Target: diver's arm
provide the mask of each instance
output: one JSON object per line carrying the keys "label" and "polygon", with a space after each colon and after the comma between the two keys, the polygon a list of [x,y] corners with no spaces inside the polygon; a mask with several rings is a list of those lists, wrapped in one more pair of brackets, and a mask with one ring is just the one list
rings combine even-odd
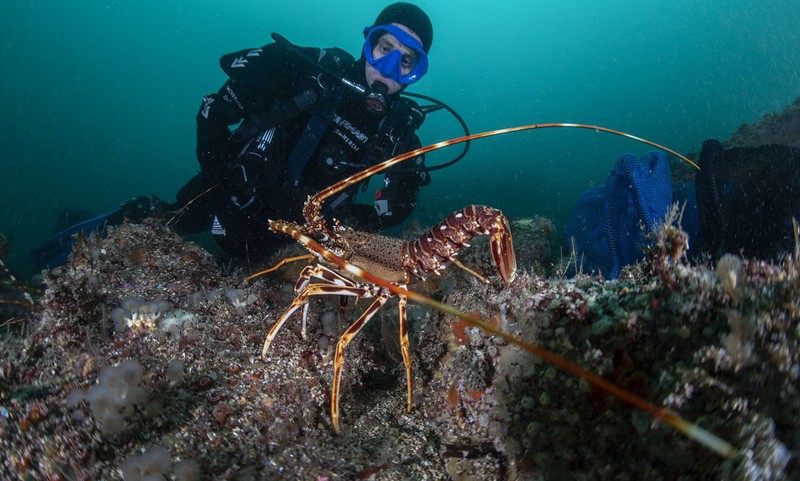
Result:
{"label": "diver's arm", "polygon": [[231,99],[229,92],[233,91],[230,80],[217,93],[204,96],[201,106],[196,118],[197,124],[197,141],[196,154],[200,165],[201,171],[209,180],[218,178],[234,154],[233,147],[229,141],[231,134],[229,126],[239,123],[246,113]]}
{"label": "diver's arm", "polygon": [[197,157],[203,174],[212,179],[218,178],[222,173],[229,162],[237,155],[242,145],[231,141],[231,127],[237,125],[244,120],[261,115],[270,110],[279,100],[291,97],[295,93],[302,78],[307,75],[307,67],[301,63],[292,55],[275,44],[270,44],[260,48],[244,50],[223,56],[220,60],[220,65],[229,78],[218,92],[205,96],[197,116]]}

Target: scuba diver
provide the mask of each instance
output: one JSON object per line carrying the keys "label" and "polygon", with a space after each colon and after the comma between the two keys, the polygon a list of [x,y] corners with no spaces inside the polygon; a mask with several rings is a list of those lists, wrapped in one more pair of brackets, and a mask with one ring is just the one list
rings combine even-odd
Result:
{"label": "scuba diver", "polygon": [[[220,63],[229,79],[217,93],[204,97],[197,118],[197,156],[202,170],[177,193],[177,206],[191,205],[174,225],[179,234],[190,234],[210,228],[216,242],[229,254],[253,260],[263,259],[285,240],[267,231],[267,219],[288,219],[302,222],[302,206],[308,196],[364,168],[421,146],[415,132],[424,119],[424,113],[414,101],[399,95],[404,88],[424,77],[434,32],[429,18],[421,9],[409,3],[395,3],[385,8],[364,32],[365,40],[361,57],[356,59],[340,49],[298,48],[274,34],[275,43],[222,56]],[[375,206],[353,203],[360,186],[354,185],[327,202],[323,215],[337,218],[358,230],[377,230],[391,227],[405,220],[415,208],[418,188],[431,182],[426,171],[387,171],[383,187],[375,193]],[[423,157],[408,161],[422,167]]]}
{"label": "scuba diver", "polygon": [[[197,118],[197,156],[201,170],[177,193],[177,202],[171,205],[152,197],[139,197],[106,214],[82,223],[54,237],[54,241],[77,229],[102,231],[105,225],[127,220],[135,222],[156,212],[178,212],[171,224],[180,235],[210,231],[217,244],[228,254],[256,262],[264,259],[289,240],[269,232],[267,219],[303,221],[302,208],[308,196],[362,169],[421,146],[416,133],[428,112],[446,107],[468,131],[460,116],[441,102],[418,94],[406,94],[432,101],[439,105],[422,107],[401,92],[424,76],[428,68],[428,55],[434,35],[429,17],[416,5],[401,2],[388,5],[363,32],[365,40],[358,60],[339,48],[302,48],[273,33],[274,43],[225,55],[219,61],[228,78],[218,92],[204,97]],[[372,231],[397,226],[415,210],[419,188],[430,183],[429,171],[452,164],[464,155],[466,151],[452,161],[436,167],[425,167],[423,155],[388,170],[372,205],[354,203],[357,192],[367,188],[366,182],[348,188],[326,202],[322,215],[336,218],[356,229]],[[57,264],[58,246],[65,261],[63,243],[57,245],[50,241],[39,250],[41,264]]]}

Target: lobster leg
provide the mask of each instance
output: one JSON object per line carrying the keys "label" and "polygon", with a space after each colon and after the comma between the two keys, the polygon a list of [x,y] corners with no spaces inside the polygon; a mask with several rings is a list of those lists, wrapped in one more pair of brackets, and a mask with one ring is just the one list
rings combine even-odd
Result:
{"label": "lobster leg", "polygon": [[[325,281],[333,286],[353,287],[357,287],[355,283],[326,267],[319,265],[314,266],[306,266],[301,273],[295,285],[294,290],[297,295],[309,284],[311,278],[316,278]],[[301,329],[301,333],[303,340],[307,339],[306,333],[308,304],[304,304],[303,307]],[[371,295],[347,294],[342,295],[353,295],[359,297],[373,297],[378,294],[376,288],[371,287],[366,288],[376,290]],[[319,295],[328,294],[335,294],[335,292],[323,292]]]}
{"label": "lobster leg", "polygon": [[331,415],[333,426],[336,433],[340,433],[339,424],[339,395],[341,379],[341,373],[344,361],[344,348],[358,333],[374,315],[386,302],[393,295],[388,291],[382,291],[374,301],[360,317],[343,333],[338,342],[336,347],[334,361],[334,376],[332,388]]}
{"label": "lobster leg", "polygon": [[[411,413],[412,405],[412,367],[409,346],[407,312],[406,306],[407,302],[407,297],[403,295],[399,295],[399,324],[400,344],[402,355],[407,377],[407,412]],[[407,288],[405,285],[402,285],[403,290]]]}
{"label": "lobster leg", "polygon": [[[362,297],[375,297],[381,289],[377,286],[359,286],[354,283],[323,266],[308,266],[303,272],[295,287],[301,290],[290,306],[272,327],[267,336],[262,351],[262,357],[266,357],[270,345],[285,322],[298,308],[303,307],[302,335],[305,340],[305,328],[309,296],[322,295],[340,295]],[[311,277],[318,278],[330,282],[330,284],[309,284]]]}
{"label": "lobster leg", "polygon": [[[294,291],[296,295],[300,294],[310,282],[312,277],[321,279],[336,285],[351,285],[348,281],[337,274],[320,266],[306,266],[301,273],[296,282],[294,287]],[[303,340],[307,340],[306,330],[307,322],[308,304],[305,303],[302,310],[301,333]]]}

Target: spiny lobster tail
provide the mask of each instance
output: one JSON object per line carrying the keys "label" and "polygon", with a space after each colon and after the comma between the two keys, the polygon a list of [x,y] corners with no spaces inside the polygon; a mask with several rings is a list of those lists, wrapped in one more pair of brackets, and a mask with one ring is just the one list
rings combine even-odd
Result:
{"label": "spiny lobster tail", "polygon": [[414,241],[406,242],[403,249],[403,266],[416,277],[423,279],[430,273],[437,273],[464,247],[468,246],[467,242],[477,235],[486,234],[491,236],[491,248],[493,258],[503,282],[507,284],[513,280],[516,270],[516,261],[508,221],[500,210],[488,206],[472,205],[452,213],[443,221],[433,227]]}
{"label": "spiny lobster tail", "polygon": [[497,212],[490,218],[482,219],[487,226],[490,237],[490,246],[493,258],[499,274],[505,285],[507,286],[515,279],[517,266],[510,228],[507,218],[498,209],[491,209]]}

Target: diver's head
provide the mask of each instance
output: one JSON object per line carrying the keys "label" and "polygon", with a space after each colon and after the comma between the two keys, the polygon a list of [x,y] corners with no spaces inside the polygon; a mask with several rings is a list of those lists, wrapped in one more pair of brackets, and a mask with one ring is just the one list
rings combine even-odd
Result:
{"label": "diver's head", "polygon": [[363,52],[367,85],[374,90],[385,90],[389,94],[396,93],[406,86],[418,80],[426,73],[428,66],[427,54],[433,40],[433,29],[429,17],[418,7],[410,3],[399,2],[388,6],[377,17],[373,25],[364,29],[365,40]]}

